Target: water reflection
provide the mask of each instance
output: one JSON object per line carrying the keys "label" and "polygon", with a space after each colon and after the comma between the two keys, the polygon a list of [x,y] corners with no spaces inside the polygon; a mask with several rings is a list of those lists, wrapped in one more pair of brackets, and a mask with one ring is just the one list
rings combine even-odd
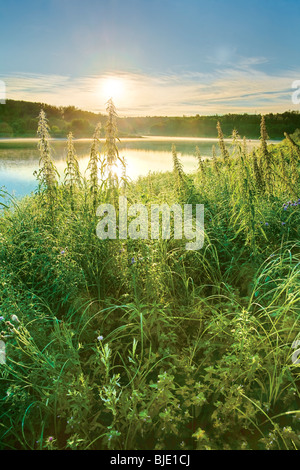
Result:
{"label": "water reflection", "polygon": [[[203,158],[210,158],[212,154],[212,145],[216,146],[217,156],[219,152],[217,139],[160,137],[146,137],[144,138],[122,139],[118,145],[120,156],[125,157],[127,165],[127,174],[132,180],[141,175],[147,175],[149,171],[154,172],[160,172],[172,170],[172,157],[171,150],[172,142],[176,145],[177,152],[182,161],[184,170],[189,173],[197,168],[197,161],[194,156],[197,145]],[[0,187],[5,187],[8,192],[13,193],[17,196],[21,196],[35,190],[37,185],[35,176],[32,174],[39,169],[39,156],[36,139],[1,139],[0,144]],[[59,173],[63,179],[66,163],[66,140],[52,140],[51,145],[53,158]],[[91,142],[88,138],[75,141],[75,145],[81,173],[86,174],[89,158],[89,153]],[[258,145],[259,141],[247,141],[248,148]],[[230,147],[231,143],[228,139],[225,144]],[[101,139],[100,151],[104,142]]]}

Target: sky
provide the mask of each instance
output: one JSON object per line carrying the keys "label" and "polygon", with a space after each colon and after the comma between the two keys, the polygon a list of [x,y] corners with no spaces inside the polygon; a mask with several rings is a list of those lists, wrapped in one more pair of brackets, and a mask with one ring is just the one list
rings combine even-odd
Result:
{"label": "sky", "polygon": [[293,82],[300,80],[299,46],[300,40],[300,7],[298,0],[170,0],[0,0],[0,79],[6,84],[6,99],[44,102],[59,106],[73,105],[79,108],[104,113],[107,100],[112,96],[120,116],[170,115],[174,116],[237,113],[262,113],[298,110],[300,105],[292,102]]}

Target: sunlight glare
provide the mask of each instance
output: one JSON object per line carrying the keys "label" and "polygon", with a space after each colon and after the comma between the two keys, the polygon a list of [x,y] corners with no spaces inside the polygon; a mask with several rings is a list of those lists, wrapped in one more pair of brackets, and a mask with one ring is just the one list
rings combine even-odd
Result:
{"label": "sunlight glare", "polygon": [[106,101],[112,98],[115,101],[122,99],[122,98],[124,94],[124,82],[121,78],[115,77],[107,77],[102,80],[100,86],[100,92],[102,96],[105,100]]}

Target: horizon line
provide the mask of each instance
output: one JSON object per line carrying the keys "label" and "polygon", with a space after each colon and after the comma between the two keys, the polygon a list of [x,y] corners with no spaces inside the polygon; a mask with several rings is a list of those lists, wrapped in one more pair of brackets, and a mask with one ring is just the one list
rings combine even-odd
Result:
{"label": "horizon line", "polygon": [[[246,115],[253,116],[257,116],[280,115],[287,113],[294,114],[299,114],[299,110],[286,109],[285,111],[281,112],[279,111],[275,112],[271,111],[263,113],[259,112],[246,112],[246,111],[239,113],[228,112],[220,114],[219,113],[209,114],[202,114],[198,113],[194,114],[185,114],[181,115],[177,114],[172,115],[168,114],[138,115],[127,115],[121,116],[117,113],[117,118],[121,119],[150,118],[183,118],[204,117],[211,117],[234,116],[241,116]],[[76,111],[87,112],[95,115],[106,116],[106,114],[100,111],[98,112],[87,109],[80,108],[72,104],[57,106],[59,105],[50,104],[49,102],[37,101],[32,101],[16,99],[8,98],[5,103],[1,104],[4,106],[10,101],[15,102],[37,104],[35,105],[47,106],[52,107],[58,109],[62,108],[65,109],[73,107]]]}

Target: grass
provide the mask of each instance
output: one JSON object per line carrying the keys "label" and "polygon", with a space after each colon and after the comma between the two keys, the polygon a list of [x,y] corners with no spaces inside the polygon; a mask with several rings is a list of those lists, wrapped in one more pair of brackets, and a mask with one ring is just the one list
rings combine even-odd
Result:
{"label": "grass", "polygon": [[[0,398],[1,402],[0,445],[2,449],[69,449],[73,450],[196,449],[300,449],[299,364],[292,361],[294,341],[299,337],[300,256],[299,231],[299,158],[297,144],[286,139],[280,145],[259,148],[256,155],[251,153],[236,139],[230,153],[213,161],[202,162],[198,151],[199,170],[193,174],[185,174],[173,146],[174,169],[166,173],[155,173],[131,183],[127,178],[117,181],[104,177],[105,161],[101,161],[102,177],[93,174],[90,180],[72,180],[72,153],[68,161],[68,176],[63,184],[56,184],[52,166],[48,164],[47,145],[42,148],[44,174],[39,174],[39,191],[16,202],[3,193],[3,213],[0,219],[1,339],[5,342],[6,362],[1,364]],[[129,204],[140,201],[147,206],[156,203],[205,204],[205,243],[200,251],[185,251],[185,240],[100,240],[96,234],[95,207],[102,203],[113,202],[121,194],[126,194]],[[46,142],[46,135],[42,135],[40,143]]]}

